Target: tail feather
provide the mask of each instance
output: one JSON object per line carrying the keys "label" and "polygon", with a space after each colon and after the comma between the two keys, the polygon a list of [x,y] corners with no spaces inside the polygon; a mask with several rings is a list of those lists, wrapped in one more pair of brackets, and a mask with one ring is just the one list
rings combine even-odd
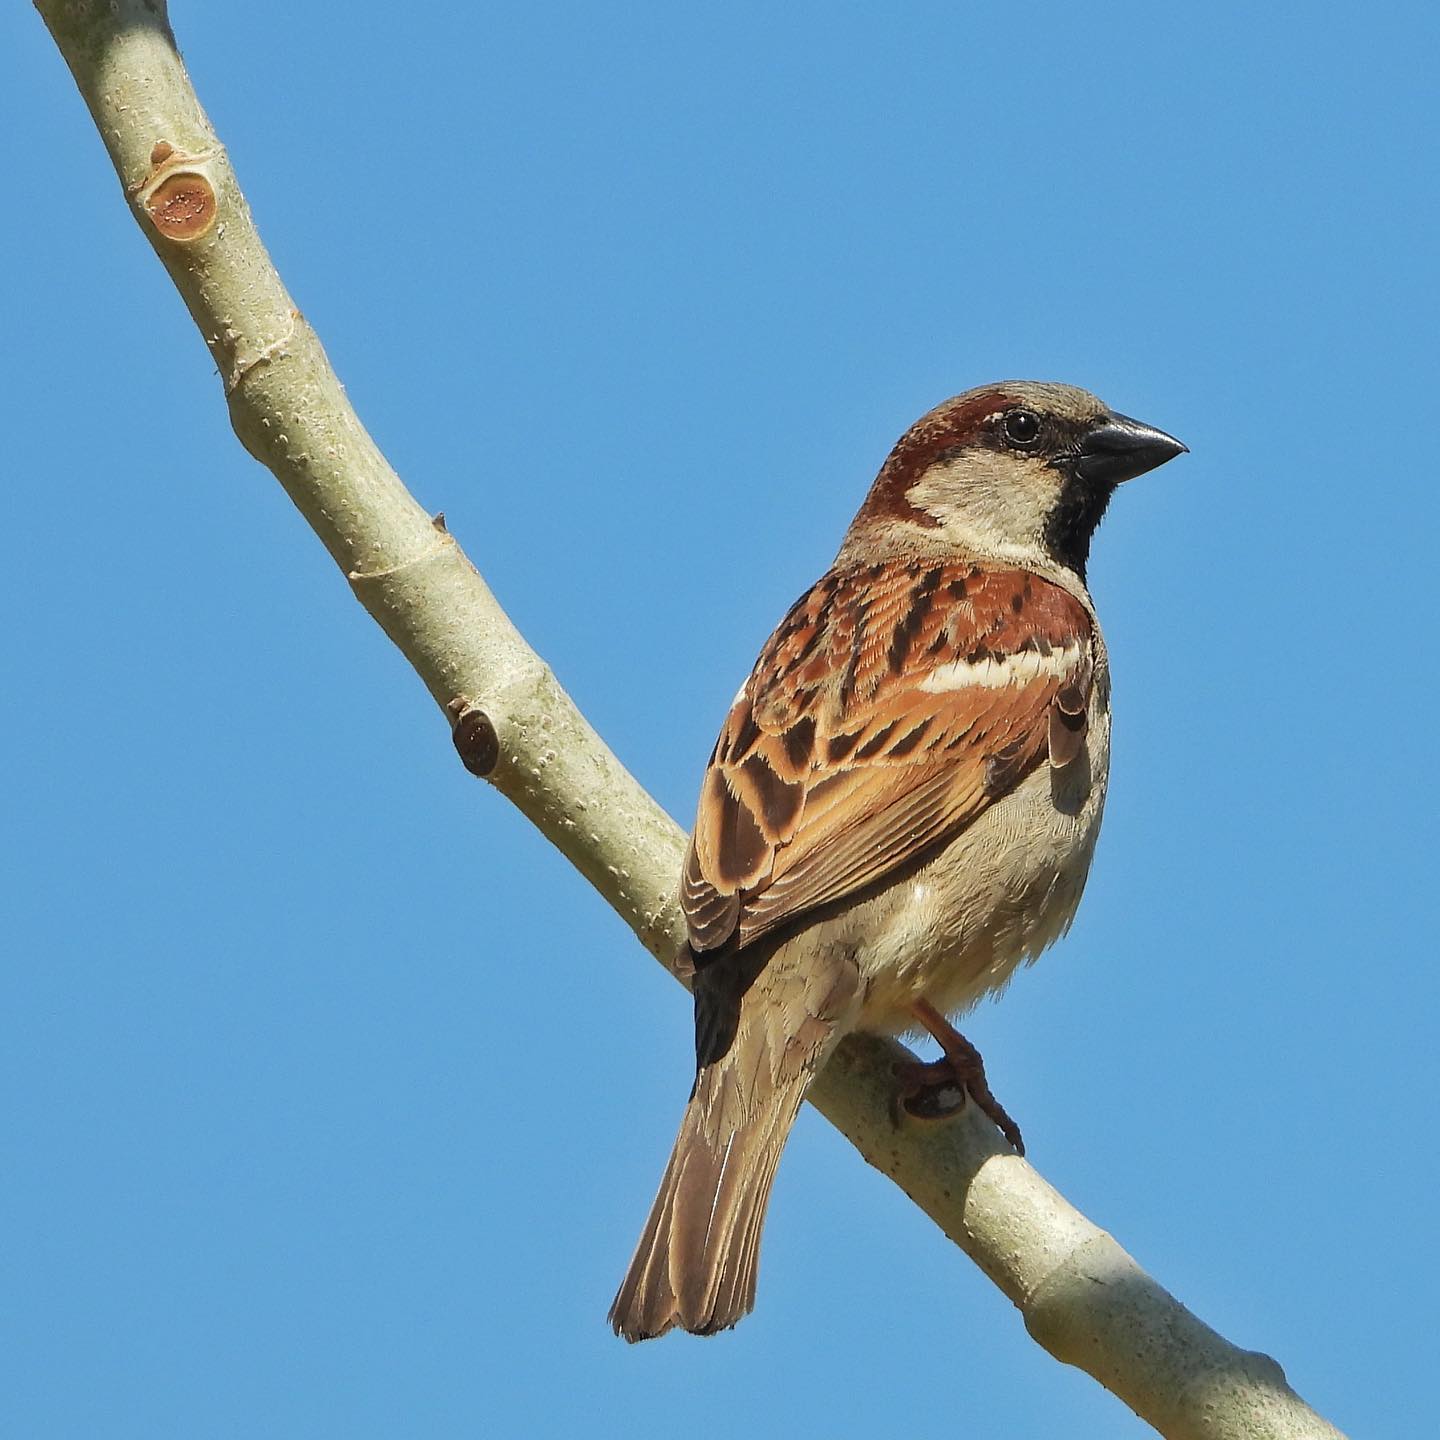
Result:
{"label": "tail feather", "polygon": [[778,1163],[809,1081],[847,1026],[838,1023],[855,995],[854,970],[817,976],[779,965],[749,992],[732,1047],[700,1070],[668,1165],[633,1258],[609,1313],[615,1332],[631,1342],[656,1337],[678,1326],[699,1335],[730,1328],[753,1308],[764,1219]]}
{"label": "tail feather", "polygon": [[718,1065],[706,1069],[684,1115],[676,1144],[629,1269],[610,1311],[611,1325],[628,1341],[653,1338],[677,1326],[702,1335],[731,1327],[754,1306],[760,1234],[778,1160],[803,1095],[804,1077],[767,1097],[766,1114],[751,1116],[749,1125],[708,1125],[714,1115],[719,1091],[728,1079]]}

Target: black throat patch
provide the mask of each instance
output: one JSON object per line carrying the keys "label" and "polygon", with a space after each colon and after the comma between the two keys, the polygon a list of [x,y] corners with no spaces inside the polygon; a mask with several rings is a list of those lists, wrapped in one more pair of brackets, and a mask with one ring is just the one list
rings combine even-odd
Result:
{"label": "black throat patch", "polygon": [[1046,523],[1043,541],[1050,556],[1085,580],[1091,541],[1115,491],[1115,485],[1081,479],[1072,466],[1065,466],[1065,480],[1060,496]]}

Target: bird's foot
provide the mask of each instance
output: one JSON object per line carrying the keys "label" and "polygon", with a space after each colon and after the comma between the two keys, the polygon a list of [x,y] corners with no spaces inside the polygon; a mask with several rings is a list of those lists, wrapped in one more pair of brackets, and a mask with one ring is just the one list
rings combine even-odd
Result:
{"label": "bird's foot", "polygon": [[917,1017],[943,1047],[944,1057],[932,1062],[907,1062],[894,1067],[902,1086],[900,1102],[907,1113],[922,1118],[942,1118],[960,1108],[955,1099],[969,1099],[995,1124],[1018,1155],[1025,1153],[1021,1130],[990,1090],[981,1053],[925,1001],[914,1007]]}

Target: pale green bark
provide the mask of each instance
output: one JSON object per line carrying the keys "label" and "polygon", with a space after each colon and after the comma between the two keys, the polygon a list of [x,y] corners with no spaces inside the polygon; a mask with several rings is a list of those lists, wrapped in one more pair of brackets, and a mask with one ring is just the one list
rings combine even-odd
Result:
{"label": "pale green bark", "polygon": [[[357,419],[312,329],[295,308],[266,254],[226,156],[189,83],[160,0],[40,0],[37,6],[71,69],[115,165],[128,203],[197,323],[222,377],[234,429],[245,447],[275,475],[340,566],[358,598],[410,661],[442,709],[458,698],[485,711],[499,736],[499,759],[489,778],[575,864],[662,962],[670,964],[684,933],[673,894],[684,836],[602,742],[512,624],[456,543],[411,497]],[[1228,1344],[1149,1278],[1114,1240],[1073,1209],[972,1110],[943,1123],[894,1120],[892,1065],[908,1053],[892,1042],[854,1036],[813,1086],[810,1099],[870,1163],[891,1177],[1018,1306],[1033,1337],[1056,1357],[1086,1370],[1165,1435],[1183,1440],[1339,1436],[1289,1389],[1276,1362]]]}

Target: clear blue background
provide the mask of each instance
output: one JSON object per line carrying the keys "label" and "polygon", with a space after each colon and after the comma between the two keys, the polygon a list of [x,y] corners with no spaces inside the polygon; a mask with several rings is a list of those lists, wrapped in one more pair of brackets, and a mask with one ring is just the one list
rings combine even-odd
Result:
{"label": "clear blue background", "polygon": [[[1092,576],[1114,659],[1118,724],[1109,818],[1073,935],[970,1025],[1043,1173],[1227,1337],[1276,1355],[1303,1396],[1357,1435],[1410,1435],[1434,1401],[1436,1022],[1436,9],[1099,5],[303,6],[176,6],[181,45],[279,266],[381,444],[422,501],[448,520],[523,629],[636,775],[683,821],[724,706],[783,607],[822,569],[892,439],[925,407],[970,384],[1015,375],[1077,382],[1187,440],[1194,453],[1123,492],[1098,538]],[[813,1112],[802,1117],[775,1192],[758,1312],[730,1337],[625,1348],[603,1318],[657,1180],[690,1077],[687,1002],[594,895],[503,801],[460,771],[440,716],[268,476],[233,443],[209,357],[124,206],[96,134],[37,16],[14,5],[0,13],[5,147],[4,736],[0,1429],[21,1437],[854,1435],[1127,1436],[1151,1433],[1113,1398],[1034,1347],[1009,1304]]]}

